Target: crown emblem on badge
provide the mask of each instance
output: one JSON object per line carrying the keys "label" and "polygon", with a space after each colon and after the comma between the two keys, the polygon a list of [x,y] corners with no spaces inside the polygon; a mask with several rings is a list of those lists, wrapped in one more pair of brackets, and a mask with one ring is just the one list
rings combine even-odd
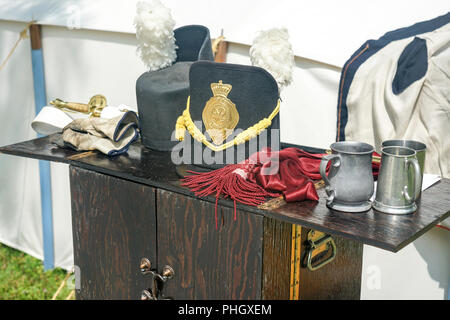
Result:
{"label": "crown emblem on badge", "polygon": [[232,85],[228,84],[223,84],[221,79],[218,83],[211,83],[211,89],[214,96],[208,100],[203,110],[202,117],[206,130],[213,142],[217,145],[221,144],[231,135],[239,120],[239,114],[234,103],[230,99],[226,98],[232,89]]}
{"label": "crown emblem on badge", "polygon": [[228,84],[224,84],[223,85],[222,80],[220,80],[219,83],[212,83],[211,85],[211,89],[215,97],[216,96],[220,96],[227,97],[227,96],[230,92],[232,88],[232,85]]}

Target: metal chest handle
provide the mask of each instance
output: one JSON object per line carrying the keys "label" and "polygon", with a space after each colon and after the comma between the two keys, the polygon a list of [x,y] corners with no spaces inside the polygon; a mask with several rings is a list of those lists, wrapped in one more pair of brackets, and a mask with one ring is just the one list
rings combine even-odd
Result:
{"label": "metal chest handle", "polygon": [[[309,246],[307,256],[307,260],[306,267],[311,271],[315,271],[319,269],[334,260],[336,256],[337,249],[334,241],[331,236],[323,233],[321,233],[323,236],[316,240],[314,238],[316,231],[312,230],[308,233],[308,238]],[[312,264],[313,251],[326,244],[329,250],[331,247],[332,252],[331,256],[325,260],[314,266]]]}

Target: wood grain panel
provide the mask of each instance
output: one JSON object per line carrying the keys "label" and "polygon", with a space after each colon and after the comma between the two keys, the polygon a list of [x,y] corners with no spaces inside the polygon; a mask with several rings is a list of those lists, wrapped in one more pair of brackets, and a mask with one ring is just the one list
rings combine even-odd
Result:
{"label": "wood grain panel", "polygon": [[317,299],[326,299],[335,300],[339,299],[350,300],[359,300],[361,287],[362,262],[363,244],[340,237],[333,236],[337,249],[337,254],[335,259],[330,263],[315,271],[311,271],[305,267],[303,263],[307,254],[308,241],[307,240],[307,234],[310,230],[302,227],[301,238],[302,245],[301,247],[302,267],[300,270],[300,290],[299,294],[300,300]]}
{"label": "wood grain panel", "polygon": [[284,222],[269,218],[264,218],[264,235],[263,258],[263,284],[262,299],[279,300],[288,300],[290,296],[291,256],[292,225]]}
{"label": "wood grain panel", "polygon": [[163,291],[164,295],[176,299],[260,299],[261,293],[263,217],[238,210],[236,222],[234,219],[234,211],[229,208],[218,207],[218,215],[219,227],[215,230],[214,205],[204,201],[162,190],[157,190],[157,200],[158,214],[157,218],[158,234],[159,266],[169,265],[175,270],[175,277],[167,282]]}
{"label": "wood grain panel", "polygon": [[139,299],[142,290],[150,287],[150,280],[141,275],[139,268],[139,262],[142,257],[147,257],[152,261],[156,262],[156,238],[155,189],[150,187],[71,166],[70,171],[70,177],[72,200],[72,221],[75,265],[80,268],[80,278],[81,288],[75,292],[77,299]]}

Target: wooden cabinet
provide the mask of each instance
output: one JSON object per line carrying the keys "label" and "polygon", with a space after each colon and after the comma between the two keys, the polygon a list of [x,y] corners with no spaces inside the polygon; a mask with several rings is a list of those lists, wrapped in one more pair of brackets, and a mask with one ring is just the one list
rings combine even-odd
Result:
{"label": "wooden cabinet", "polygon": [[[170,153],[150,150],[138,142],[130,146],[127,154],[111,157],[92,151],[79,153],[73,150],[60,148],[52,143],[54,136],[48,136],[0,148],[2,153],[70,164],[74,251],[78,287],[76,291],[77,299],[140,299],[144,289],[152,292],[149,298],[198,299],[359,299],[361,283],[363,243],[396,253],[438,223],[450,216],[450,179],[444,179],[423,192],[418,210],[413,215],[399,216],[378,213],[373,210],[358,214],[332,211],[326,207],[324,189],[318,190],[320,200],[286,203],[279,199],[270,200],[258,208],[238,204],[235,220],[233,202],[225,199],[218,200],[218,228],[215,227],[215,197],[198,198],[189,190],[180,185],[180,167],[172,162]],[[315,266],[333,256],[335,252],[333,261],[314,271],[306,267],[309,255]],[[152,268],[141,271],[141,258],[147,258]],[[172,278],[165,270],[174,271]]]}
{"label": "wooden cabinet", "polygon": [[75,264],[78,270],[80,287],[77,291],[77,299],[139,299],[143,289],[152,289],[151,276],[141,274],[139,267],[141,258],[148,258],[152,264],[152,268],[158,271],[165,265],[171,266],[175,272],[175,276],[165,283],[162,293],[164,297],[178,299],[257,299],[261,297],[263,217],[239,211],[239,218],[234,221],[234,211],[229,208],[218,207],[219,228],[215,229],[214,204],[175,193],[154,188],[76,167],[71,167],[71,181],[74,253]]}
{"label": "wooden cabinet", "polygon": [[[184,299],[250,299],[335,298],[358,299],[361,278],[362,244],[342,239],[336,240],[339,251],[338,258],[327,267],[312,273],[301,266],[308,248],[305,236],[308,230],[243,210],[237,210],[235,220],[234,209],[218,205],[217,213],[218,225],[216,230],[214,203],[177,193],[151,187],[77,167],[70,167],[71,180],[74,254],[78,280],[77,299],[140,299],[143,289],[152,292],[152,276],[142,274],[139,268],[141,259],[147,257],[156,273],[168,264],[174,271],[174,276],[161,285],[159,298]],[[296,249],[291,246],[296,242],[301,245]]]}

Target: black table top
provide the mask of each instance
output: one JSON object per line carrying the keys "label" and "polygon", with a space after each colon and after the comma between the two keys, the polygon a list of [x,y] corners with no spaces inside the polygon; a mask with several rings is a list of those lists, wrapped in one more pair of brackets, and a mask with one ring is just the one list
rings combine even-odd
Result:
{"label": "black table top", "polygon": [[[287,203],[281,201],[281,205],[263,205],[265,209],[238,204],[236,208],[321,231],[329,234],[342,236],[353,240],[394,252],[399,250],[416,239],[441,221],[450,216],[450,179],[444,179],[423,192],[418,210],[414,214],[400,216],[384,214],[371,210],[361,213],[349,213],[333,211],[327,208],[325,204],[325,193],[323,189],[318,190],[320,202],[310,201]],[[108,157],[95,151],[81,152],[61,148],[51,143],[52,136],[40,138],[7,146],[0,148],[0,152],[7,154],[51,161],[61,162],[117,177],[194,197],[196,196],[187,188],[180,186],[179,176],[176,171],[176,167],[171,160],[170,152],[160,152],[148,149],[138,142],[130,146],[129,151],[125,154],[113,157]],[[223,206],[233,207],[233,201],[223,199],[218,202]],[[208,197],[203,199],[214,203],[215,197]]]}

